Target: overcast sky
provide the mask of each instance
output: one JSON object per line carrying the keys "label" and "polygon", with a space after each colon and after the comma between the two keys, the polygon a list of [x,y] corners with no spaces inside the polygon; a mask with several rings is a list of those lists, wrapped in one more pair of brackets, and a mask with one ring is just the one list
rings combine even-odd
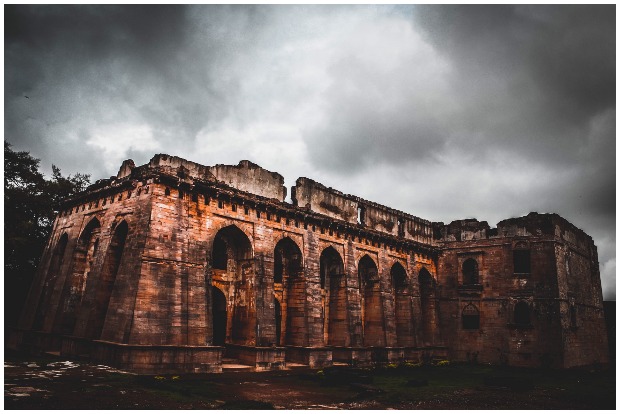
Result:
{"label": "overcast sky", "polygon": [[249,160],[283,175],[289,188],[301,176],[432,221],[478,218],[493,226],[502,219],[538,212],[556,212],[592,236],[598,248],[605,299],[615,299],[616,248],[615,101],[615,6],[518,6],[186,6],[5,6],[5,137],[16,150],[27,150],[40,159],[46,174],[55,163],[64,174],[90,173],[93,181],[114,175],[125,158],[144,165],[155,153],[167,153],[208,165]]}

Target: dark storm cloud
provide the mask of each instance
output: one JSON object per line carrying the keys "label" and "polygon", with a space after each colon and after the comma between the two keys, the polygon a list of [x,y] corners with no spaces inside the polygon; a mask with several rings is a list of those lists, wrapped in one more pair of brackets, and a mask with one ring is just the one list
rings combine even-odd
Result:
{"label": "dark storm cloud", "polygon": [[[470,98],[471,109],[464,111],[464,115],[486,132],[489,145],[499,141],[512,150],[526,155],[561,162],[562,157],[572,157],[583,140],[592,117],[615,105],[615,10],[613,5],[601,6],[519,6],[420,6],[417,10],[415,24],[427,31],[426,39],[437,48],[439,53],[449,56],[457,74],[451,83],[462,100]],[[509,121],[497,123],[503,117]]]}
{"label": "dark storm cloud", "polygon": [[298,176],[308,176],[340,190],[374,200],[430,220],[447,222],[471,216],[494,223],[533,211],[559,213],[593,236],[598,246],[606,298],[615,294],[615,6],[148,6],[29,6],[5,6],[5,137],[16,149],[32,151],[49,173],[53,162],[65,173],[90,172],[95,180],[115,173],[123,159],[130,158],[141,164],[160,151],[206,164],[233,163],[246,158],[283,175],[290,186]]}

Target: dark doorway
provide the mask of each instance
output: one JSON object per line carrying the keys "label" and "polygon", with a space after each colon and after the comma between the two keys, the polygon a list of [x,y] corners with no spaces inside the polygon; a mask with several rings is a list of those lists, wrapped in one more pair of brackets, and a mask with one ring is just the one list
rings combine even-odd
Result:
{"label": "dark doorway", "polygon": [[276,299],[274,297],[275,317],[276,341],[276,345],[281,345],[281,322],[282,318],[281,311],[281,307],[280,302]]}
{"label": "dark doorway", "polygon": [[214,286],[212,286],[213,324],[213,346],[221,346],[225,345],[227,318],[226,299],[224,294],[221,290]]}

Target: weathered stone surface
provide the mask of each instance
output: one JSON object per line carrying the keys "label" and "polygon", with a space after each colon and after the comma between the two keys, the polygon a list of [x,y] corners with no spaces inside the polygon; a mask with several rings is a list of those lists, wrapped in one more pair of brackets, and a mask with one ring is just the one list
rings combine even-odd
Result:
{"label": "weathered stone surface", "polygon": [[9,344],[34,350],[55,349],[69,355],[89,354],[93,359],[142,372],[220,372],[223,352],[254,366],[257,370],[286,368],[286,361],[329,367],[336,360],[363,367],[372,363],[427,362],[437,358],[509,365],[566,367],[609,363],[597,253],[591,238],[556,214],[535,214],[500,222],[496,229],[474,219],[437,224],[327,187],[306,178],[298,179],[292,193],[293,205],[287,203],[283,177],[244,160],[236,166],[205,166],[160,153],[143,167],[126,160],[115,177],[100,181],[65,204],[57,219],[20,322],[20,331],[9,339]]}

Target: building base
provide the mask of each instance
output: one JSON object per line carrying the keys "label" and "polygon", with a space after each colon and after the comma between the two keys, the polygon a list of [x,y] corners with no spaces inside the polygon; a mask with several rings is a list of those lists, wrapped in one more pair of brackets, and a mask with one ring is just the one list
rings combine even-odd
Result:
{"label": "building base", "polygon": [[125,344],[71,337],[64,337],[62,342],[61,355],[69,357],[86,358],[92,362],[110,365],[120,369],[140,374],[169,374],[204,373],[218,373],[222,371],[222,358],[223,348],[212,346],[156,345],[137,345]]}
{"label": "building base", "polygon": [[281,370],[286,368],[285,355],[286,357],[286,348],[282,347],[264,347],[250,346],[231,344],[225,344],[225,353],[227,357],[237,359],[242,363],[254,367],[255,372],[256,371]]}
{"label": "building base", "polygon": [[307,365],[311,368],[324,367],[332,366],[332,361],[333,357],[331,348],[323,347],[309,347],[287,346],[286,349],[286,361]]}

